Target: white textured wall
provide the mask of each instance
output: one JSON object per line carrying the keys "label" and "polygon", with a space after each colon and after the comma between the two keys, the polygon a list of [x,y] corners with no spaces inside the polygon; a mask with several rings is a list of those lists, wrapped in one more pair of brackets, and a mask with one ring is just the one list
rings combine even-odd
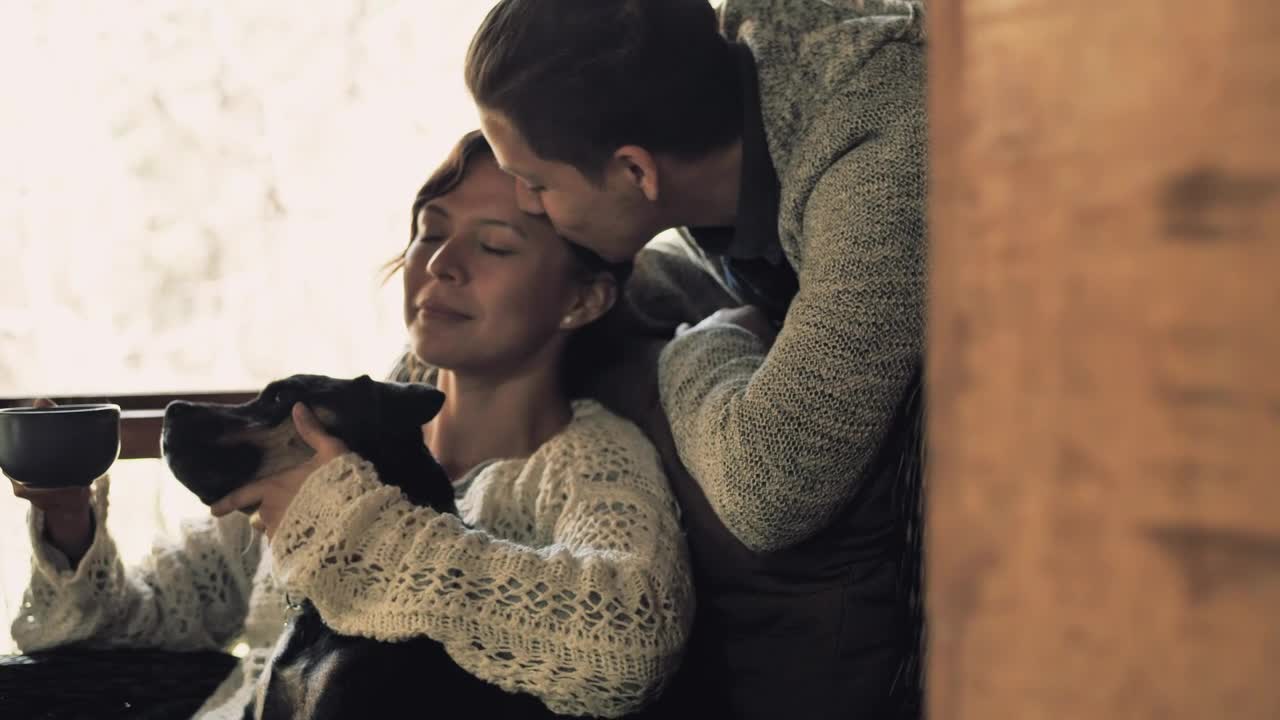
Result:
{"label": "white textured wall", "polygon": [[164,0],[111,3],[62,1],[0,3],[0,73],[4,73],[0,130],[0,395],[246,387],[304,369],[345,375],[385,369],[401,339],[397,285],[380,292],[375,270],[407,240],[408,206],[418,185],[475,117],[461,81],[461,63],[467,42],[490,3],[474,0],[323,2],[236,0],[204,3]]}
{"label": "white textured wall", "polygon": [[[386,371],[402,340],[398,281],[379,289],[376,269],[407,242],[409,205],[419,184],[475,118],[460,77],[465,44],[490,4],[483,0],[378,1],[142,0],[119,2],[5,0],[0,3],[0,279],[0,396],[244,388],[302,370],[349,376]],[[177,519],[205,512],[153,460],[117,464],[110,527],[130,563],[147,551],[155,535],[176,529]],[[6,620],[19,613],[17,595],[26,581],[29,554],[22,503],[11,496],[5,482],[0,500],[0,653],[11,649]]]}

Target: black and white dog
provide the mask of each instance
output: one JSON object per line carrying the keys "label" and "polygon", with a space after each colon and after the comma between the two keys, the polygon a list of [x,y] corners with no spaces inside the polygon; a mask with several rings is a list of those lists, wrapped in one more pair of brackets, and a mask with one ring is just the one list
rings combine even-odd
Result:
{"label": "black and white dog", "polygon": [[[314,375],[297,375],[269,384],[255,400],[237,406],[173,401],[165,411],[162,444],[165,459],[177,479],[207,504],[256,479],[296,466],[313,455],[292,424],[291,408],[298,400],[310,407],[327,431],[375,466],[382,481],[400,488],[410,502],[455,514],[453,490],[447,476],[423,444],[421,427],[439,412],[444,395],[430,386],[379,382],[364,376],[349,381]],[[557,718],[531,695],[509,693],[458,668],[441,644],[424,636],[396,643],[339,635],[325,626],[315,608],[305,601],[284,627],[268,671],[261,716],[265,720],[305,718],[317,720],[363,717],[448,717],[456,711],[477,718]],[[245,717],[253,717],[254,707],[249,707]]]}

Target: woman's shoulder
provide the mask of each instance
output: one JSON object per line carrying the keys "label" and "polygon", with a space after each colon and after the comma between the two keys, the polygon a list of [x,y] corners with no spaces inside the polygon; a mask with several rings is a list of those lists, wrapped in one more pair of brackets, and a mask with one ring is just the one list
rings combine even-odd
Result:
{"label": "woman's shoulder", "polygon": [[658,463],[657,450],[641,429],[633,422],[611,411],[597,400],[581,397],[572,402],[573,418],[563,431],[548,441],[548,445],[574,459],[582,462],[643,465],[646,472]]}
{"label": "woman's shoulder", "polygon": [[674,503],[658,451],[639,426],[610,410],[594,399],[573,400],[573,419],[560,433],[547,441],[539,451],[541,462],[530,464],[541,469],[544,482],[565,483],[590,493],[606,492],[616,497],[649,498],[643,502],[669,506],[674,510]]}
{"label": "woman's shoulder", "polygon": [[603,442],[611,441],[636,444],[647,447],[653,447],[647,437],[635,423],[610,410],[597,400],[589,398],[580,398],[572,401],[573,417],[565,433],[573,432],[579,438],[594,437]]}

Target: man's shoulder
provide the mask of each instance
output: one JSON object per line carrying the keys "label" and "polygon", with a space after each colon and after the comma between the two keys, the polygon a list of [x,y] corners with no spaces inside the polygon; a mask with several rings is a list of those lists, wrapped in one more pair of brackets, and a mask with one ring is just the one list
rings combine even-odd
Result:
{"label": "man's shoulder", "polygon": [[791,99],[813,98],[825,101],[852,86],[878,82],[879,78],[867,77],[866,68],[888,45],[893,47],[890,53],[903,59],[897,61],[923,65],[924,11],[919,4],[895,0],[728,0],[722,28],[727,37],[746,46],[755,61],[762,101],[768,103],[778,95]]}
{"label": "man's shoulder", "polygon": [[[898,95],[906,105],[924,105],[924,12],[921,3],[902,0],[726,0],[723,30],[728,38],[747,46],[756,62],[762,118],[779,175],[786,175],[794,144],[809,139],[828,147],[836,137],[812,138],[814,131],[825,135],[830,126],[859,125],[900,119],[862,117],[869,95]],[[908,108],[908,122],[923,121],[923,112]]]}
{"label": "man's shoulder", "polygon": [[834,54],[848,56],[867,51],[887,42],[905,42],[922,46],[926,36],[924,3],[920,0],[726,0],[721,17],[722,32],[731,40],[743,42],[756,51],[779,47],[797,49],[826,44]]}

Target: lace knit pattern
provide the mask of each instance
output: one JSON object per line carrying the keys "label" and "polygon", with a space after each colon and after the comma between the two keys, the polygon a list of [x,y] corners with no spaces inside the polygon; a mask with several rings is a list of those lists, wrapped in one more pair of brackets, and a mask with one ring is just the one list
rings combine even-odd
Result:
{"label": "lace knit pattern", "polygon": [[784,253],[799,277],[799,289],[772,349],[742,330],[721,326],[686,333],[669,344],[660,358],[659,387],[680,457],[728,528],[748,547],[765,552],[797,544],[822,529],[856,492],[865,469],[883,441],[894,412],[922,358],[926,244],[925,227],[926,135],[923,3],[898,0],[799,2],[792,0],[727,0],[722,10],[723,29],[730,38],[746,44],[756,60],[767,143],[781,183],[778,232]]}
{"label": "lace knit pattern", "polygon": [[125,568],[106,529],[110,481],[107,476],[96,480],[91,500],[97,529],[91,546],[74,571],[64,555],[43,540],[44,516],[33,507],[27,517],[33,551],[32,573],[21,612],[12,625],[12,635],[22,651],[31,652],[79,642],[98,647],[140,647],[185,650],[223,649],[239,636],[250,646],[250,651],[201,708],[198,718],[239,720],[269,659],[285,618],[282,596],[273,583],[260,538],[242,514],[184,522],[179,537],[157,544],[139,567]]}
{"label": "lace knit pattern", "polygon": [[396,489],[381,484],[372,465],[349,453],[316,470],[289,507],[271,547],[278,578],[289,592],[309,597],[327,624],[339,632],[392,641],[423,633],[439,641],[461,667],[508,690],[535,693],[550,709],[563,714],[617,716],[636,709],[657,693],[678,663],[692,618],[692,589],[676,506],[660,470],[656,451],[638,429],[591,400],[574,402],[574,421],[526,460],[500,460],[486,467],[473,481],[459,508],[465,521],[483,530],[468,529],[459,518],[409,504]]}
{"label": "lace knit pattern", "polygon": [[276,578],[285,578],[292,593],[311,598],[325,620],[339,632],[391,640],[424,633],[442,641],[459,664],[483,679],[538,696],[557,713],[613,716],[632,711],[658,691],[677,666],[693,613],[691,582],[677,512],[652,447],[636,428],[590,401],[578,401],[571,424],[529,458],[497,461],[478,472],[459,505],[473,531],[454,518],[414,507],[376,480],[373,468],[354,455],[343,456],[314,473],[293,502],[271,550],[279,561],[273,578],[271,555],[241,513],[185,524],[180,538],[156,546],[142,565],[125,569],[106,530],[109,478],[98,479],[92,499],[97,531],[90,550],[73,571],[63,555],[43,541],[43,515],[33,508],[29,515],[34,571],[12,634],[24,652],[84,641],[95,646],[221,649],[239,637],[250,646],[249,654],[203,706],[198,718],[239,718],[251,698],[285,620],[284,593]]}

